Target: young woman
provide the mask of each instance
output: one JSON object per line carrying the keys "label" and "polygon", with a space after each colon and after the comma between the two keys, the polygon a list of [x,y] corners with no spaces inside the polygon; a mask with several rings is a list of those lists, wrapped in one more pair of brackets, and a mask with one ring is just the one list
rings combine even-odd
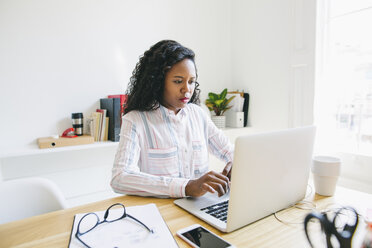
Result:
{"label": "young woman", "polygon": [[[195,55],[193,51],[172,40],[164,40],[155,44],[141,57],[134,70],[127,90],[128,100],[125,114],[122,121],[119,146],[115,158],[112,174],[111,186],[115,192],[135,195],[165,197],[180,197],[191,196],[195,197],[203,195],[207,192],[216,193],[221,196],[227,192],[229,187],[229,180],[232,164],[233,147],[224,135],[212,122],[205,112],[198,106],[199,100],[199,92],[197,80],[197,72],[194,60]],[[226,163],[225,170],[221,173],[208,170],[208,150]]]}

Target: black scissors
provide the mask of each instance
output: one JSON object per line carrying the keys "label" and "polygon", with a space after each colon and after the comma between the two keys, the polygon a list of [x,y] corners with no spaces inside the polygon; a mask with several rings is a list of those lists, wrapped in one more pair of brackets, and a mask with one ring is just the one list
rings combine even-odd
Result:
{"label": "black scissors", "polygon": [[[308,214],[305,218],[304,224],[306,236],[312,248],[313,247],[308,232],[307,225],[310,220],[314,218],[320,221],[322,229],[326,236],[327,246],[329,248],[333,248],[331,241],[331,236],[334,235],[337,239],[341,248],[351,248],[351,244],[352,238],[356,230],[358,223],[358,213],[354,208],[350,207],[343,207],[337,211],[335,215],[332,220],[328,219],[327,213],[321,213],[315,212]],[[344,214],[343,211],[349,211],[352,213],[355,220],[352,224],[347,223],[343,225],[343,227],[339,231],[336,225],[336,221],[339,216]]]}

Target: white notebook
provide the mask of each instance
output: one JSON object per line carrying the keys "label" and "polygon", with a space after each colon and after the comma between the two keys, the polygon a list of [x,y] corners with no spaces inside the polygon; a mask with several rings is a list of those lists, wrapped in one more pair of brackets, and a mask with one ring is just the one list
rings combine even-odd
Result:
{"label": "white notebook", "polygon": [[[88,233],[80,237],[85,243],[91,247],[134,247],[178,247],[178,246],[155,204],[150,204],[146,205],[126,207],[126,212],[141,221],[151,229],[154,231],[151,233],[141,226],[127,217],[111,223],[105,223],[98,226]],[[83,248],[85,247],[75,236],[79,220],[87,213],[75,214],[73,228],[71,234],[69,246],[71,248]],[[103,220],[104,211],[94,212],[99,216],[100,220]]]}

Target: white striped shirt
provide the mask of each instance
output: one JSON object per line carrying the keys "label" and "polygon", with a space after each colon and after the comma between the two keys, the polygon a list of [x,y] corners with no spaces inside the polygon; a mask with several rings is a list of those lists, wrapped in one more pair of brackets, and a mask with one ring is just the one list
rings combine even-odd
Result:
{"label": "white striped shirt", "polygon": [[208,151],[227,163],[232,161],[233,147],[223,132],[216,127],[201,107],[194,104],[188,104],[176,114],[163,106],[155,110],[146,112],[132,111],[123,117],[119,144],[112,171],[111,186],[115,192],[135,195],[165,197],[185,197],[185,188],[189,180],[197,178],[208,172]]}

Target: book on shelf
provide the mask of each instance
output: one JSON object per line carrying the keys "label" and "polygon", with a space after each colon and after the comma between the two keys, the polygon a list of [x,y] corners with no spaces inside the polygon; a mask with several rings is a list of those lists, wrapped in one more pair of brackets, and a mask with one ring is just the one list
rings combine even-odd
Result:
{"label": "book on shelf", "polygon": [[91,129],[92,131],[91,135],[94,137],[94,141],[99,141],[99,133],[101,128],[100,126],[100,122],[102,113],[98,112],[93,112],[91,115],[92,121],[93,119],[92,124],[93,124]]}
{"label": "book on shelf", "polygon": [[106,126],[104,134],[104,141],[108,141],[108,137],[109,123],[109,117],[106,117],[105,120],[105,124]]}
{"label": "book on shelf", "polygon": [[105,117],[107,111],[106,109],[102,110],[100,109],[99,111],[91,113],[91,115],[87,118],[86,125],[87,125],[86,130],[87,134],[91,135],[94,139],[95,142],[100,141],[107,141],[107,140],[109,117]]}
{"label": "book on shelf", "polygon": [[249,103],[249,93],[244,93],[244,103],[243,107],[244,117],[244,127],[246,127],[248,123],[248,119]]}
{"label": "book on shelf", "polygon": [[106,128],[106,116],[107,110],[105,109],[97,109],[96,112],[100,112],[102,115],[100,117],[100,125],[99,125],[100,127],[98,140],[101,141],[105,141],[104,138],[107,126]]}
{"label": "book on shelf", "polygon": [[125,105],[127,101],[128,96],[125,94],[118,94],[116,95],[108,95],[108,98],[119,98],[120,100],[120,111],[121,117],[124,115],[125,111]]}
{"label": "book on shelf", "polygon": [[104,98],[100,99],[100,108],[102,109],[106,109],[107,111],[107,116],[109,117],[108,134],[108,139],[115,142],[119,141],[119,137],[121,124],[121,119],[120,98]]}

